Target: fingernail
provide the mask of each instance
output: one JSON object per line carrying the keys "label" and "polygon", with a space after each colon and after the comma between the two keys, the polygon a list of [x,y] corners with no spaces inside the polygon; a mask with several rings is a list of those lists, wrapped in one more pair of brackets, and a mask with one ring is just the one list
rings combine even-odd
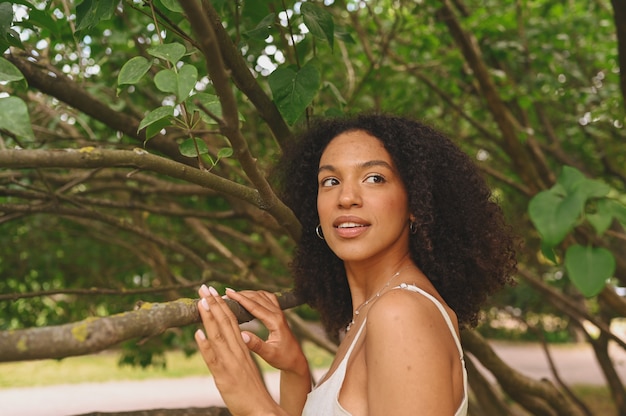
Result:
{"label": "fingernail", "polygon": [[225,292],[233,292],[234,294],[235,290],[231,288],[227,288],[226,287]]}
{"label": "fingernail", "polygon": [[244,342],[245,343],[251,342],[250,341],[251,339],[249,334],[245,332],[242,332],[241,335]]}
{"label": "fingernail", "polygon": [[207,301],[206,298],[202,298],[200,302],[201,306],[207,311],[209,310],[209,306]]}
{"label": "fingernail", "polygon": [[195,334],[198,339],[202,340],[206,340],[206,336],[202,330],[200,329],[198,329]]}
{"label": "fingernail", "polygon": [[209,291],[211,295],[215,296],[219,296],[218,292],[217,291],[214,287],[211,286],[208,288],[208,292]]}
{"label": "fingernail", "polygon": [[208,287],[204,284],[200,287],[199,292],[201,296],[201,297],[205,297],[209,295],[210,293]]}

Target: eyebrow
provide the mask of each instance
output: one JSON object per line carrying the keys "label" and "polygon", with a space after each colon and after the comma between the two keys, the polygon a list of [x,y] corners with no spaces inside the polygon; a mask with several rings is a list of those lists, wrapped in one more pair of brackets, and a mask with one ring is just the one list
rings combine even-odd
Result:
{"label": "eyebrow", "polygon": [[[387,162],[383,160],[371,160],[357,165],[358,168],[365,169],[378,166],[386,168],[393,171],[393,167]],[[319,173],[326,170],[333,172],[335,172],[338,170],[332,165],[323,165],[319,167],[318,172]]]}

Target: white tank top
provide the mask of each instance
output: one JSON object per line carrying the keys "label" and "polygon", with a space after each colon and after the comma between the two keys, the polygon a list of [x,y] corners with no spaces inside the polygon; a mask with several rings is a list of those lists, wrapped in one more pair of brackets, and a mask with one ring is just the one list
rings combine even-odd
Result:
{"label": "white tank top", "polygon": [[[303,411],[302,416],[351,416],[351,414],[343,408],[339,402],[339,394],[346,374],[347,364],[353,349],[365,326],[366,318],[365,318],[344,357],[337,367],[332,375],[322,383],[315,387],[308,395]],[[451,319],[444,307],[438,300],[428,293],[413,285],[409,285],[403,283],[392,289],[405,289],[421,294],[433,302],[442,314],[452,334],[459,353],[463,371],[463,385],[464,393],[462,401],[454,416],[466,416],[468,411],[467,373],[464,360],[463,351]]]}

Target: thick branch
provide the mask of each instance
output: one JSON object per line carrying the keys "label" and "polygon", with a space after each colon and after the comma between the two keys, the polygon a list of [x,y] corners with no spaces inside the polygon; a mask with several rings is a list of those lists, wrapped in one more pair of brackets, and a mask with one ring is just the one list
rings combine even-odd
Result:
{"label": "thick branch", "polygon": [[614,20],[616,28],[617,40],[618,55],[620,71],[620,87],[622,95],[622,100],[625,107],[626,107],[626,0],[611,0],[614,11]]}
{"label": "thick branch", "polygon": [[[168,159],[151,154],[141,149],[130,150],[112,150],[104,149],[85,148],[78,150],[0,150],[0,167],[7,168],[92,168],[125,166],[148,170],[209,188],[224,194],[232,196],[250,203],[262,209],[268,208],[259,197],[259,193],[254,189],[241,185],[208,172],[199,170]],[[274,205],[273,209],[267,209],[282,223],[291,222],[297,225],[297,221],[293,215]]]}
{"label": "thick branch", "polygon": [[[279,145],[283,148],[291,138],[292,135],[290,130],[274,103],[268,96],[258,83],[257,79],[253,76],[247,63],[228,35],[216,11],[209,1],[203,1],[203,9],[205,10],[221,51],[221,55],[230,72],[231,77],[237,88],[245,94],[254,105],[259,114],[267,123]],[[204,28],[198,28],[199,32]],[[199,36],[203,36],[201,32]]]}
{"label": "thick branch", "polygon": [[[229,75],[225,68],[217,37],[203,9],[195,2],[180,2],[186,13],[187,17],[198,40],[202,51],[206,59],[208,71],[222,108],[223,118],[220,122],[220,130],[231,142],[235,154],[246,174],[258,190],[262,208],[282,214],[274,215],[295,240],[299,239],[300,229],[297,222],[291,221],[283,222],[279,219],[292,217],[291,212],[278,198],[262,173],[258,168],[257,161],[251,154],[239,127],[238,111],[235,96],[231,87]],[[206,8],[212,8],[208,2],[202,2]]]}
{"label": "thick branch", "polygon": [[[180,299],[175,301],[162,303],[140,303],[136,310],[100,318],[91,317],[79,322],[62,325],[0,332],[0,362],[4,362],[54,358],[55,359],[88,354],[102,351],[126,340],[156,336],[162,333],[169,328],[180,327],[200,322],[196,304],[198,300],[188,299]],[[248,322],[254,318],[236,302],[227,299],[228,304],[240,323]],[[289,291],[278,296],[281,309],[288,309],[299,305],[294,294]]]}
{"label": "thick branch", "polygon": [[537,191],[545,186],[537,171],[529,153],[518,137],[513,115],[508,111],[493,82],[476,41],[472,35],[464,31],[454,13],[448,0],[442,0],[442,6],[438,12],[439,19],[445,23],[477,80],[485,98],[487,106],[492,114],[501,132],[505,149],[510,156],[520,176],[531,190]]}
{"label": "thick branch", "polygon": [[[551,407],[556,410],[558,415],[583,416],[580,410],[554,387],[552,383],[547,380],[536,381],[517,372],[500,359],[484,339],[475,331],[463,331],[461,335],[464,348],[478,359],[482,365],[494,375],[501,385],[504,391],[517,402],[529,410],[536,410]],[[535,399],[529,401],[529,398]]]}

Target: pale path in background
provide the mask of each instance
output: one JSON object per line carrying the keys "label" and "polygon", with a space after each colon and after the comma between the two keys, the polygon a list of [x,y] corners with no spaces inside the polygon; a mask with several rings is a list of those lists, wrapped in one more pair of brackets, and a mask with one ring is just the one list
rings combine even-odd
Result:
{"label": "pale path in background", "polygon": [[[133,381],[75,384],[28,388],[0,389],[0,416],[67,416],[99,411],[104,412],[142,410],[148,409],[223,406],[223,403],[214,385],[212,378],[207,376],[176,379],[156,379],[141,381]],[[605,381],[590,347],[584,343],[579,345],[551,346],[551,351],[561,377],[567,384],[605,385]],[[512,344],[504,342],[491,342],[492,346],[504,361],[527,376],[537,379],[544,377],[552,378],[545,356],[540,346],[535,344]],[[611,349],[611,356],[623,381],[626,381],[626,353],[614,345]],[[276,397],[278,390],[278,372],[266,373],[266,381],[271,393]],[[324,371],[320,370],[314,374],[318,379]]]}

